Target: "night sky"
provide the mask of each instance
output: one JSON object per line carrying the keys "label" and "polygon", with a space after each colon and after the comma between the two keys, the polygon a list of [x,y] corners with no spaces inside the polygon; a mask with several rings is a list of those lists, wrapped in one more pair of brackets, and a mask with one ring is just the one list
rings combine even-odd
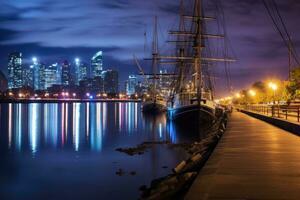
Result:
{"label": "night sky", "polygon": [[[42,61],[49,64],[67,59],[71,61],[78,57],[88,63],[93,54],[100,50],[104,50],[104,69],[111,68],[119,70],[122,83],[129,73],[136,73],[137,69],[131,55],[136,54],[141,60],[144,56],[144,32],[147,31],[147,48],[150,49],[152,22],[155,15],[159,16],[159,35],[162,48],[167,39],[165,33],[177,25],[177,17],[179,1],[175,0],[108,0],[23,0],[0,0],[0,67],[6,74],[7,68],[7,54],[13,51],[21,51],[28,62],[32,56],[36,56]],[[286,79],[288,75],[288,53],[279,35],[275,30],[261,0],[227,0],[222,1],[224,5],[228,32],[231,43],[238,60],[235,64],[231,65],[232,83],[235,90],[248,86],[255,80],[277,77]],[[300,44],[300,37],[297,33],[300,29],[300,2],[295,0],[277,1],[281,12],[297,48]],[[224,94],[224,74],[217,73],[217,86],[219,95]]]}

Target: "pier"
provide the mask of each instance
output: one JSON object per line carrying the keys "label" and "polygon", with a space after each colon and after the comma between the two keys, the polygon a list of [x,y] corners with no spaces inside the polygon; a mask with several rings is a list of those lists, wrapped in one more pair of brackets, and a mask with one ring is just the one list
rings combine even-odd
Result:
{"label": "pier", "polygon": [[249,116],[240,112],[232,112],[229,122],[227,130],[204,167],[200,172],[189,191],[185,199],[190,200],[201,200],[214,199],[223,200],[262,199],[300,199],[300,137],[255,118]]}

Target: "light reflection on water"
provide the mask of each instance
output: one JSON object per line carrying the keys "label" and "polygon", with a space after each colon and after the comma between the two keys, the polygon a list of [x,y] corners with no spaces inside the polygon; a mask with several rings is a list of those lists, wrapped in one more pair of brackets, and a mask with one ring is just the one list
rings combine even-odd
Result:
{"label": "light reflection on water", "polygon": [[[155,145],[149,149],[143,155],[131,156],[115,151],[118,147],[132,147],[146,141],[163,141],[167,140],[176,143],[190,141],[196,137],[192,138],[186,128],[180,129],[171,122],[167,122],[165,115],[153,116],[147,116],[142,114],[139,103],[115,103],[106,102],[102,103],[95,103],[27,104],[0,104],[0,177],[5,177],[0,180],[0,196],[3,195],[10,199],[86,199],[88,194],[88,199],[137,199],[139,195],[138,188],[142,185],[150,183],[152,179],[167,175],[176,164],[186,157],[185,152],[160,145]],[[127,175],[119,177],[114,173],[120,168],[127,170]],[[128,170],[137,171],[137,176],[128,175]],[[73,193],[63,193],[67,189]],[[161,168],[169,165],[168,169]]]}
{"label": "light reflection on water", "polygon": [[[24,137],[28,136],[28,144],[32,153],[35,154],[42,148],[49,147],[58,148],[62,148],[71,141],[74,151],[79,151],[88,147],[94,151],[101,151],[103,146],[104,137],[108,134],[125,134],[130,135],[145,129],[150,130],[154,133],[153,137],[148,139],[163,140],[169,140],[176,143],[176,134],[173,123],[168,123],[164,116],[155,120],[151,115],[148,119],[141,115],[139,103],[75,103],[71,104],[67,103],[57,104],[10,104],[8,106],[8,147],[19,151],[26,148],[27,139]],[[118,128],[116,129],[115,124]]]}

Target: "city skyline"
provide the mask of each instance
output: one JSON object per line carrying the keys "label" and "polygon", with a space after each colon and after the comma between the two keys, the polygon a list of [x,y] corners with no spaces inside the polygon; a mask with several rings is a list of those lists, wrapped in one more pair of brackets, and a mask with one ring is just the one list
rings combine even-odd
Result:
{"label": "city skyline", "polygon": [[[8,73],[7,82],[8,80],[7,88],[9,92],[6,94],[10,97],[17,97],[21,98],[38,97],[40,93],[44,97],[58,97],[62,96],[63,98],[71,93],[73,98],[90,98],[103,96],[105,94],[113,97],[115,96],[119,96],[119,78],[118,71],[106,68],[103,67],[103,51],[98,51],[91,59],[89,64],[86,63],[77,58],[70,62],[66,60],[60,63],[46,64],[41,61],[36,57],[32,58],[31,62],[23,63],[23,56],[22,52],[14,52],[9,54],[8,59]],[[5,88],[6,83],[3,80],[1,87]],[[6,88],[1,92],[6,93]],[[2,79],[6,79],[3,76]]]}

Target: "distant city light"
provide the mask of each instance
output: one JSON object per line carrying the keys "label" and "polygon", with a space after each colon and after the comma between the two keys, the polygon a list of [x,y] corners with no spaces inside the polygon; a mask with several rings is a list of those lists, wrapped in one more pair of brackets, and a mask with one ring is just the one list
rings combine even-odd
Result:
{"label": "distant city light", "polygon": [[33,57],[32,60],[33,63],[36,64],[37,64],[38,60],[37,57]]}
{"label": "distant city light", "polygon": [[76,97],[76,93],[73,93],[73,97]]}
{"label": "distant city light", "polygon": [[80,62],[80,59],[79,58],[75,58],[76,65],[77,64],[81,63]]}
{"label": "distant city light", "polygon": [[93,96],[89,96],[90,99],[93,99]]}
{"label": "distant city light", "polygon": [[86,96],[89,97],[90,97],[90,93],[86,93]]}

